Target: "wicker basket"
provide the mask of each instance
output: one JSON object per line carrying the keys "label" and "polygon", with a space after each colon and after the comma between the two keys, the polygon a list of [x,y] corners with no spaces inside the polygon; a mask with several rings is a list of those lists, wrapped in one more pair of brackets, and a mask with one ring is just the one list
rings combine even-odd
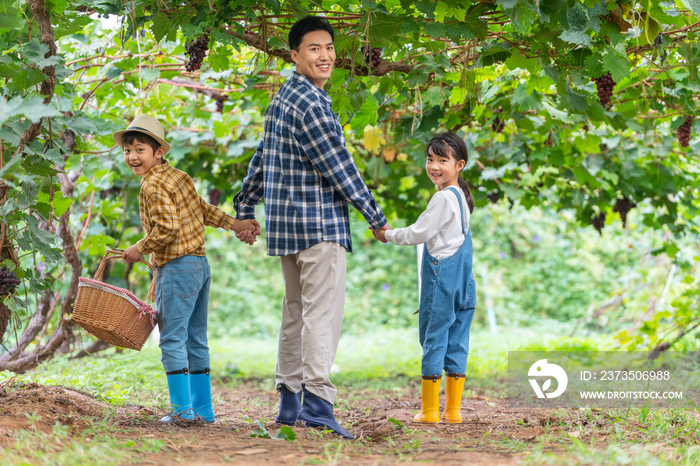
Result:
{"label": "wicker basket", "polygon": [[[103,258],[95,275],[94,279],[80,277],[78,294],[75,303],[72,319],[88,332],[101,340],[120,347],[130,348],[140,351],[156,323],[156,312],[151,306],[143,302],[128,290],[116,287],[102,282],[102,278],[107,261],[111,259],[121,258],[122,251],[108,250]],[[147,299],[153,302],[155,297],[156,271],[152,265],[142,259],[140,261],[150,267],[154,273]]]}

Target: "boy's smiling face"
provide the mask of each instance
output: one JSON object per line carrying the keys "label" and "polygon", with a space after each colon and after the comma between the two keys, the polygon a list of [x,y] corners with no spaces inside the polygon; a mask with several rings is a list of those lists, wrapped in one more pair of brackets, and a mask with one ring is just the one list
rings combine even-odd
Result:
{"label": "boy's smiling face", "polygon": [[134,140],[131,144],[125,144],[123,147],[123,153],[125,162],[132,170],[136,176],[143,176],[152,168],[161,163],[165,150],[162,146],[154,153],[153,148],[148,144]]}

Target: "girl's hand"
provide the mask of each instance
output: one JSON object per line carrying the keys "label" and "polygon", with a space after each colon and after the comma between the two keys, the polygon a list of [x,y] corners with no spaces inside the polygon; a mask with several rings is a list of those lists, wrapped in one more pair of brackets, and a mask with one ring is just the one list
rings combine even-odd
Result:
{"label": "girl's hand", "polygon": [[387,241],[385,234],[385,231],[388,230],[393,229],[387,224],[380,229],[372,230],[373,234],[375,238],[383,243],[386,243]]}
{"label": "girl's hand", "polygon": [[387,241],[385,234],[385,230],[373,230],[373,233],[376,239],[377,239],[383,243],[386,243]]}

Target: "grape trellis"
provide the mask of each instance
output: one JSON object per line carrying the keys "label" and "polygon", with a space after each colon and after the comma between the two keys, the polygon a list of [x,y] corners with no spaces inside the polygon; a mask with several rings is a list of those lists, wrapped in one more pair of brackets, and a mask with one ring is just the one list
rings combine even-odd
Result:
{"label": "grape trellis", "polygon": [[[96,267],[94,258],[106,249],[122,246],[139,231],[133,216],[137,189],[119,166],[119,152],[109,135],[143,111],[161,117],[174,144],[169,157],[198,178],[216,202],[230,198],[261,133],[261,113],[290,71],[291,58],[285,39],[294,20],[308,14],[324,15],[336,28],[336,64],[328,89],[357,163],[387,212],[411,220],[417,216],[432,186],[420,176],[423,144],[437,130],[461,131],[467,141],[471,160],[465,171],[478,206],[501,201],[573,211],[579,222],[605,232],[605,225],[619,218],[624,223],[635,207],[644,225],[669,232],[666,254],[678,256],[674,238],[698,233],[694,219],[698,206],[698,78],[700,17],[696,1],[615,0],[375,1],[316,2],[296,0],[264,2],[217,0],[179,2],[143,0],[129,2],[30,0],[6,6],[0,13],[0,82],[4,91],[0,103],[0,219],[2,223],[2,263],[22,284],[0,306],[0,317],[15,315],[3,338],[9,352],[0,358],[0,369],[24,370],[57,352],[70,352],[78,344],[69,318],[79,275]],[[696,324],[696,303],[690,298],[671,316],[681,336]],[[652,332],[644,342],[656,345],[662,337]],[[130,267],[122,279],[130,284]]]}

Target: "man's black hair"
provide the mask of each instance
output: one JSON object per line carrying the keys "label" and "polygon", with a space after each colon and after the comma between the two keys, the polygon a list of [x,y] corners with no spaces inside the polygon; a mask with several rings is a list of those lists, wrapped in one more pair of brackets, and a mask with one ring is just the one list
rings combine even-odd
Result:
{"label": "man's black hair", "polygon": [[154,154],[162,145],[152,137],[146,134],[136,131],[128,131],[122,135],[121,141],[123,146],[133,144],[135,141],[141,143],[146,144],[152,147]]}
{"label": "man's black hair", "polygon": [[289,48],[298,52],[298,49],[303,40],[303,37],[308,33],[320,30],[326,31],[330,34],[332,41],[334,38],[334,32],[333,28],[327,20],[323,18],[309,15],[298,21],[292,26],[288,36]]}

